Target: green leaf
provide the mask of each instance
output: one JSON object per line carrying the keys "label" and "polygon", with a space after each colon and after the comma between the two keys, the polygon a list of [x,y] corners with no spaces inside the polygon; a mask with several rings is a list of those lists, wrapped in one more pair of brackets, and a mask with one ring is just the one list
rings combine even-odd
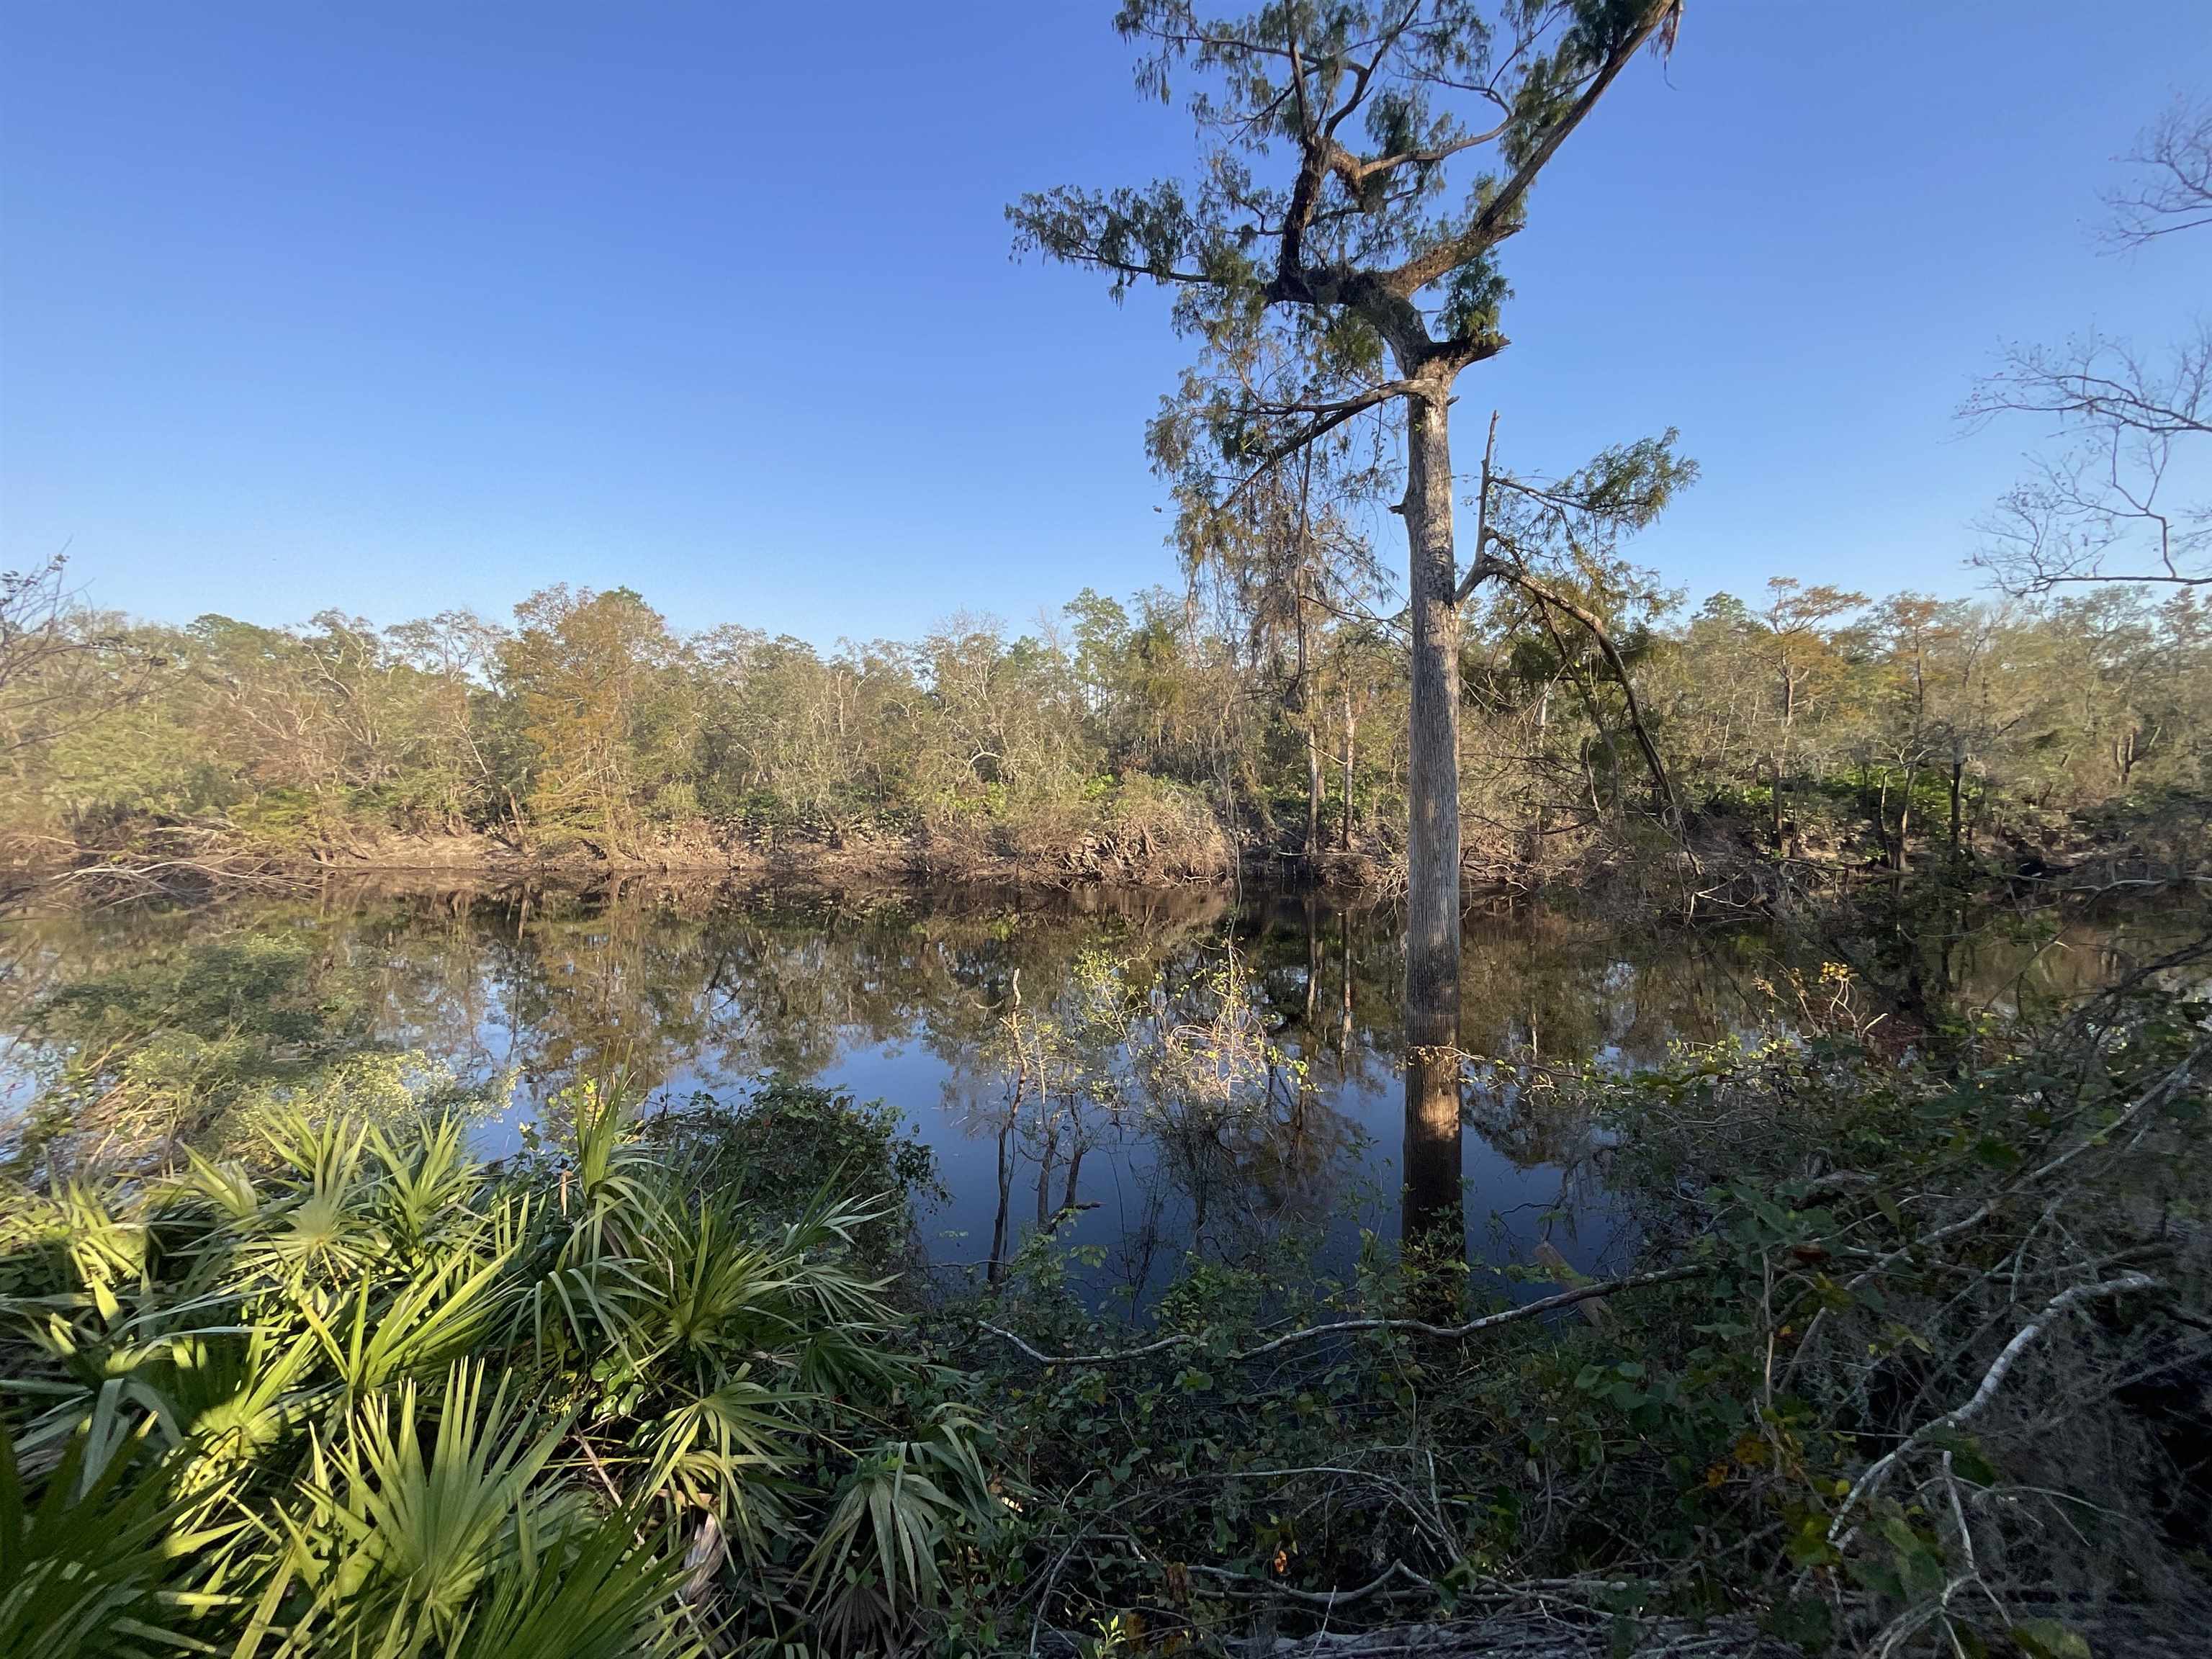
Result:
{"label": "green leaf", "polygon": [[2092,1650],[2083,1636],[2059,1620],[2044,1618],[2025,1620],[2010,1626],[2008,1634],[2030,1659],[2092,1659]]}
{"label": "green leaf", "polygon": [[1826,1650],[1833,1641],[1833,1613],[1827,1601],[1814,1596],[1790,1596],[1771,1609],[1764,1623],[1767,1632],[1782,1640],[1791,1642],[1811,1654]]}

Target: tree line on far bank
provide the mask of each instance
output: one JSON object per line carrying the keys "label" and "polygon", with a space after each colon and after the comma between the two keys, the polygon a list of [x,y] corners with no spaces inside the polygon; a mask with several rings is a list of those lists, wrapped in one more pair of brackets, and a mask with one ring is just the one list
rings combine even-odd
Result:
{"label": "tree line on far bank", "polygon": [[[1145,878],[1204,878],[1255,854],[1346,874],[1388,874],[1404,847],[1408,681],[1389,623],[1294,604],[1286,620],[1209,582],[1194,598],[1153,590],[1126,604],[1088,591],[1027,631],[959,616],[913,641],[816,646],[738,626],[680,631],[631,590],[538,592],[503,626],[458,611],[385,628],[329,611],[297,628],[264,628],[213,615],[181,626],[130,621],[70,605],[58,570],[15,583],[0,703],[4,832],[19,864],[193,851],[295,860],[390,857],[401,840],[480,836],[517,854],[705,862],[781,844],[922,858],[942,869],[1006,867]],[[1757,596],[1715,595],[1686,616],[1651,574],[1615,560],[1575,591],[1626,670],[1617,674],[1589,629],[1561,629],[1556,607],[1502,583],[1470,610],[1461,653],[1462,814],[1471,874],[1526,878],[1654,842],[1665,811],[1638,730],[1702,837],[1888,866],[2008,843],[2039,848],[2087,823],[2109,839],[2212,795],[2212,610],[2197,593],[2101,586],[2035,604],[1865,597],[1779,578]]]}

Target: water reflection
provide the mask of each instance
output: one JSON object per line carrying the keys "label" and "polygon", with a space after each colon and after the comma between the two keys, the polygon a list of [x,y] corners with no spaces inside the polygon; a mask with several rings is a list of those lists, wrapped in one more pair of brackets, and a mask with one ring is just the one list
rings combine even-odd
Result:
{"label": "water reflection", "polygon": [[[1758,938],[1646,932],[1562,910],[1522,907],[1469,917],[1456,1017],[1460,1048],[1487,1061],[1468,1072],[1416,1042],[1403,1012],[1403,933],[1388,908],[1212,893],[1036,899],[973,893],[762,894],[631,883],[583,892],[333,886],[310,902],[236,901],[193,908],[134,908],[15,921],[9,927],[0,1013],[11,1032],[44,987],[181,950],[195,937],[282,933],[307,947],[322,994],[385,1043],[422,1050],[479,1078],[515,1068],[522,1080],[510,1110],[478,1131],[488,1153],[517,1146],[521,1126],[568,1082],[617,1072],[662,1095],[731,1091],[773,1070],[835,1085],[900,1106],[938,1154],[949,1197],[924,1224],[937,1261],[994,1279],[1037,1232],[1099,1249],[1092,1288],[1143,1295],[1194,1253],[1231,1265],[1304,1259],[1340,1271],[1370,1235],[1466,1249],[1476,1262],[1528,1261],[1547,1243],[1584,1272],[1603,1268],[1613,1236],[1605,1197],[1583,1174],[1589,1130],[1543,1081],[1549,1067],[1649,1064],[1678,1042],[1703,1042],[1772,1021]],[[2103,974],[2099,943],[1987,940],[1957,971],[2001,987],[2027,963],[2042,980]],[[0,1069],[21,1097],[24,1053]]]}
{"label": "water reflection", "polygon": [[1437,1261],[1462,1255],[1466,1244],[1466,1194],[1461,1176],[1465,1159],[1461,1070],[1456,1054],[1449,1049],[1419,1044],[1408,1051],[1405,1066],[1404,1183],[1401,1237],[1405,1251]]}

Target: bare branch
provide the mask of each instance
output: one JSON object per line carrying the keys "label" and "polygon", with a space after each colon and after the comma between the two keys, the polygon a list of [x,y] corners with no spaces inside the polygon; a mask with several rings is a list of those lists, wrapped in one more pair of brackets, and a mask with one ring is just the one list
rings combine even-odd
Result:
{"label": "bare branch", "polygon": [[1903,1443],[1874,1463],[1850,1488],[1832,1518],[1827,1536],[1834,1543],[1845,1534],[1850,1516],[1860,1504],[1874,1497],[1899,1464],[1936,1436],[1961,1425],[1979,1413],[1993,1399],[2021,1354],[2061,1316],[2087,1303],[2131,1293],[2162,1289],[2163,1282],[2142,1273],[2129,1273],[2097,1283],[2075,1285],[2051,1298],[2034,1318],[2015,1333],[1990,1364],[1974,1394],[1959,1406],[1914,1431]]}
{"label": "bare branch", "polygon": [[1588,115],[1634,55],[1656,38],[1670,41],[1678,25],[1681,0],[1655,0],[1636,27],[1626,33],[1583,84],[1569,107],[1546,125],[1543,133],[1473,221],[1460,234],[1401,264],[1384,276],[1385,285],[1393,292],[1407,297],[1438,281],[1454,269],[1473,260],[1517,228],[1522,203],[1541,171]]}
{"label": "bare branch", "polygon": [[[1410,1318],[1373,1317],[1338,1322],[1293,1330],[1253,1346],[1223,1356],[1230,1363],[1243,1363],[1314,1340],[1374,1332],[1405,1332],[1446,1340],[1460,1340],[1625,1291],[1705,1276],[1711,1270],[1703,1265],[1683,1265],[1607,1280],[1595,1281],[1457,1325],[1444,1326]],[[1100,1364],[1121,1363],[1170,1351],[1204,1346],[1200,1336],[1180,1334],[1136,1347],[1085,1354],[1053,1354],[1039,1350],[1013,1333],[984,1322],[980,1328],[1006,1340],[1035,1362],[1048,1364]]]}
{"label": "bare branch", "polygon": [[2124,188],[2107,191],[2103,198],[2113,218],[2106,234],[2115,248],[2136,251],[2163,237],[2212,226],[2212,104],[2199,105],[2184,98],[2178,100],[2142,134],[2136,149],[2119,159],[2142,168],[2148,176]]}

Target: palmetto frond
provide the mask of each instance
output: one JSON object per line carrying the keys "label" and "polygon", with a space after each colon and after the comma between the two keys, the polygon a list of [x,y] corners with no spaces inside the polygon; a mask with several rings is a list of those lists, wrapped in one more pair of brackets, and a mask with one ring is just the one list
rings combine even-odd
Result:
{"label": "palmetto frond", "polygon": [[447,1633],[441,1645],[442,1659],[506,1659],[527,1654],[532,1659],[687,1659],[707,1650],[698,1636],[680,1621],[672,1595],[684,1571],[681,1554],[666,1538],[637,1543],[637,1517],[623,1512],[609,1517],[587,1532],[568,1536],[555,1548],[537,1550],[492,1574],[466,1614]]}
{"label": "palmetto frond", "polygon": [[939,1560],[950,1540],[963,1531],[990,1524],[996,1513],[980,1464],[956,1425],[946,1425],[927,1440],[885,1442],[864,1455],[848,1479],[800,1572],[809,1598],[829,1635],[840,1645],[850,1645],[936,1601],[944,1585]]}
{"label": "palmetto frond", "polygon": [[364,1275],[355,1295],[333,1305],[327,1300],[302,1300],[297,1312],[318,1340],[349,1397],[357,1399],[392,1382],[427,1376],[483,1346],[489,1334],[502,1324],[501,1316],[511,1295],[511,1255],[501,1252],[480,1261],[459,1254],[447,1255],[385,1295]]}
{"label": "palmetto frond", "polygon": [[373,1203],[374,1174],[366,1167],[367,1134],[362,1128],[337,1122],[319,1125],[295,1114],[264,1127],[264,1137],[273,1155],[291,1172],[241,1231],[236,1257],[238,1278],[246,1282],[300,1292],[349,1280],[372,1267],[389,1251],[389,1241],[379,1226]]}
{"label": "palmetto frond", "polygon": [[126,1440],[94,1462],[84,1441],[72,1442],[34,1499],[27,1491],[12,1438],[0,1430],[0,1653],[60,1659],[96,1655],[105,1659],[133,1659],[210,1650],[194,1632],[198,1614],[213,1601],[192,1586],[191,1555],[209,1538],[188,1532],[162,1467],[143,1459],[138,1444]]}
{"label": "palmetto frond", "polygon": [[[910,1420],[928,1368],[898,1352],[884,1286],[855,1263],[855,1236],[885,1218],[884,1206],[821,1196],[792,1224],[769,1228],[725,1190],[689,1193],[628,1138],[616,1095],[581,1100],[574,1158],[495,1176],[474,1161],[451,1120],[409,1133],[280,1115],[263,1121],[265,1158],[252,1166],[191,1157],[181,1176],[128,1189],[30,1197],[0,1224],[0,1361],[13,1428],[1,1498],[0,1653],[191,1651],[204,1638],[242,1659],[691,1653],[720,1619],[784,1620],[801,1601],[851,1637],[882,1634],[939,1596],[940,1557],[992,1511],[956,1425],[856,1455],[847,1444]],[[94,1513],[114,1514],[112,1559],[80,1568],[102,1545]]]}
{"label": "palmetto frond", "polygon": [[475,1198],[483,1185],[483,1166],[468,1152],[464,1127],[457,1118],[448,1116],[418,1128],[411,1144],[388,1134],[381,1126],[371,1126],[368,1142],[380,1171],[373,1204],[386,1236],[404,1253],[416,1257],[432,1248],[457,1220],[473,1222]]}
{"label": "palmetto frond", "polygon": [[400,1617],[412,1625],[442,1630],[459,1622],[485,1576],[525,1564],[563,1534],[588,1526],[591,1516],[578,1494],[540,1480],[568,1430],[565,1419],[544,1425],[501,1383],[485,1398],[482,1366],[461,1363],[452,1369],[428,1443],[421,1432],[428,1411],[415,1382],[357,1406],[335,1447],[318,1457],[319,1474],[307,1485],[307,1513],[290,1525],[301,1576],[318,1589],[318,1607],[339,1611],[350,1620]]}
{"label": "palmetto frond", "polygon": [[305,1334],[286,1338],[268,1326],[246,1330],[177,1338],[169,1342],[164,1360],[148,1380],[164,1428],[173,1445],[191,1442],[195,1454],[181,1476],[188,1488],[196,1490],[253,1462],[276,1447],[301,1419],[307,1407],[310,1382],[320,1355],[316,1342]]}
{"label": "palmetto frond", "polygon": [[803,1397],[758,1383],[742,1368],[709,1392],[681,1401],[649,1426],[642,1442],[647,1461],[640,1491],[645,1498],[672,1497],[685,1506],[717,1516],[717,1525],[750,1549],[787,1528],[787,1510],[779,1498],[783,1474],[798,1462],[805,1437],[798,1410],[809,1402]]}

